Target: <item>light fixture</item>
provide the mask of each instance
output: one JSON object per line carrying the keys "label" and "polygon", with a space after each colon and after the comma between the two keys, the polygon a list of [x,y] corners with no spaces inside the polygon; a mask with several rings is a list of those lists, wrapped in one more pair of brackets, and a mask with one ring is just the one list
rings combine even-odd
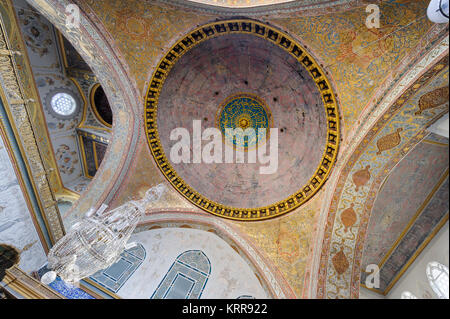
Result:
{"label": "light fixture", "polygon": [[64,92],[59,92],[52,96],[50,103],[53,110],[55,112],[59,115],[64,116],[68,116],[72,115],[75,111],[77,107],[76,101],[75,100],[72,95],[69,94]]}
{"label": "light fixture", "polygon": [[431,0],[427,10],[427,15],[430,21],[437,23],[448,23],[449,21],[449,0]]}
{"label": "light fixture", "polygon": [[118,260],[123,250],[133,247],[135,243],[127,244],[132,233],[143,215],[148,204],[159,199],[166,188],[162,183],[149,189],[141,200],[128,202],[112,210],[105,212],[107,206],[103,205],[95,212],[91,209],[82,220],[74,225],[67,234],[56,243],[49,251],[47,268],[51,270],[42,276],[41,282],[48,285],[58,276],[67,283],[76,283],[80,280],[108,267]]}

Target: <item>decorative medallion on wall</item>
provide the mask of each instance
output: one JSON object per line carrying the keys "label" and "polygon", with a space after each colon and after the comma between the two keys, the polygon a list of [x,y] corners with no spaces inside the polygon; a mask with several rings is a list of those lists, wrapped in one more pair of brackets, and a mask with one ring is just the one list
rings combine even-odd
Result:
{"label": "decorative medallion on wall", "polygon": [[[175,44],[158,64],[148,88],[145,103],[145,123],[148,142],[153,156],[160,170],[179,193],[196,206],[215,215],[238,220],[259,220],[275,217],[293,210],[309,200],[324,184],[336,159],[340,137],[339,132],[339,113],[336,99],[325,73],[311,55],[295,39],[272,27],[256,21],[246,19],[221,21],[205,25],[192,31]],[[226,152],[232,144],[236,157],[229,161]],[[235,132],[234,137],[225,135],[227,127]],[[243,159],[238,158],[238,149],[245,150]],[[249,132],[241,137],[236,133],[238,129]],[[256,154],[257,161],[251,161],[251,155]]]}
{"label": "decorative medallion on wall", "polygon": [[71,91],[65,88],[60,87],[52,89],[48,92],[44,100],[44,104],[47,111],[55,118],[61,120],[70,120],[76,117],[80,109],[81,104],[78,95]]}
{"label": "decorative medallion on wall", "polygon": [[[268,137],[268,129],[271,125],[271,115],[270,111],[263,101],[255,95],[243,93],[228,97],[219,109],[217,121],[217,126],[221,131],[225,141],[231,145],[246,149],[258,145],[258,141]],[[226,128],[237,129],[235,128],[240,128],[244,131],[248,128],[253,128],[254,129],[249,136],[239,135],[234,138],[226,134]]]}

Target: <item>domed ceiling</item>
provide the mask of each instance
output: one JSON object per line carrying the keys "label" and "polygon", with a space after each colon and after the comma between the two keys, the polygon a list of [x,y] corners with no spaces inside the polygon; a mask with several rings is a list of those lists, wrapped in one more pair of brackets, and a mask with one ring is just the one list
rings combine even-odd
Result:
{"label": "domed ceiling", "polygon": [[295,0],[190,0],[188,1],[204,4],[218,6],[228,7],[233,8],[248,7],[252,7],[266,5],[280,4],[281,3],[292,2]]}
{"label": "domed ceiling", "polygon": [[[299,206],[314,194],[324,182],[334,160],[338,141],[338,114],[330,87],[316,63],[292,40],[261,24],[249,23],[249,29],[260,34],[248,32],[224,32],[219,35],[217,26],[208,26],[196,31],[176,45],[161,63],[150,86],[147,101],[147,128],[150,146],[157,163],[164,174],[183,196],[201,208],[222,216],[240,219],[256,219],[273,217]],[[195,156],[193,137],[208,128],[217,128],[221,135],[221,147],[205,150],[211,139],[204,138],[199,149],[210,154],[221,153],[215,162],[209,163]],[[189,161],[174,160],[171,152],[181,138],[175,133],[179,127],[189,132]],[[255,133],[246,139],[239,135],[234,139],[226,136],[226,128],[253,128]],[[244,155],[244,164],[235,157],[232,163],[227,163],[225,148],[241,150]],[[260,150],[271,156],[271,162],[263,164],[259,156]],[[199,45],[182,45],[183,41],[192,41],[201,36]],[[257,158],[256,164],[248,159],[252,150]],[[261,167],[272,167],[271,173],[261,173]],[[155,134],[152,120],[156,120],[158,139]],[[231,28],[232,24],[222,23],[222,26]],[[188,51],[175,56],[177,50]],[[242,28],[242,23],[235,23],[236,28]],[[197,122],[201,130],[193,129]],[[153,112],[155,105],[158,112]],[[273,139],[278,137],[278,143]]]}

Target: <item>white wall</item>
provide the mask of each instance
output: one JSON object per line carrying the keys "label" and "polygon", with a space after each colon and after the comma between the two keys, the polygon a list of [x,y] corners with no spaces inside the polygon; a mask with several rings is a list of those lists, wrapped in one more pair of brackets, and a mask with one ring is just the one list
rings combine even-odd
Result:
{"label": "white wall", "polygon": [[36,270],[46,261],[46,256],[36,230],[33,223],[21,189],[2,137],[0,135],[0,244],[6,244],[14,247],[21,252],[19,266],[23,271],[30,272]]}
{"label": "white wall", "polygon": [[388,299],[398,299],[403,291],[409,291],[419,298],[437,298],[429,284],[425,272],[428,262],[435,261],[442,263],[448,267],[449,265],[449,224],[448,220],[441,229],[411,265],[391,290],[387,296]]}
{"label": "white wall", "polygon": [[213,298],[228,299],[234,299],[242,295],[250,295],[260,299],[268,297],[249,265],[226,242],[216,235],[203,230],[183,228],[161,228],[141,232],[133,234],[129,242],[134,241],[141,243],[145,247],[146,257],[143,263],[121,288],[117,293],[121,298],[139,298],[146,299],[150,298],[169,269],[172,264],[180,254],[188,250],[200,250],[204,252],[211,262],[211,273],[201,297],[203,299]]}
{"label": "white wall", "polygon": [[445,115],[427,129],[429,132],[433,133],[449,138],[449,113],[446,113]]}
{"label": "white wall", "polygon": [[[78,152],[77,137],[75,128],[82,118],[83,102],[83,98],[74,83],[64,73],[58,49],[58,44],[56,35],[52,24],[42,16],[24,0],[14,0],[13,3],[17,14],[19,26],[22,32],[32,70],[41,101],[51,141],[62,181],[66,187],[74,187],[73,182],[78,180],[83,174],[80,156]],[[72,95],[76,99],[79,106],[77,111],[69,118],[65,118],[57,117],[51,110],[49,103],[53,94],[62,90]]]}
{"label": "white wall", "polygon": [[382,295],[372,291],[366,288],[360,286],[359,297],[359,299],[384,299],[386,298]]}

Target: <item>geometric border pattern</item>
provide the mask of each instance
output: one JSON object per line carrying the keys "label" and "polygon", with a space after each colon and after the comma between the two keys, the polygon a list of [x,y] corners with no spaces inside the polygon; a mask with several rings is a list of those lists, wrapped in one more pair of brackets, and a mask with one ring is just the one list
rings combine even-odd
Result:
{"label": "geometric border pattern", "polygon": [[[58,88],[54,88],[48,92],[44,98],[44,107],[51,115],[57,119],[66,120],[68,120],[72,118],[75,118],[80,110],[80,106],[84,105],[82,104],[78,95],[71,90],[63,87],[56,87]],[[58,93],[65,93],[71,96],[75,100],[76,104],[74,111],[68,115],[63,115],[56,112],[53,108],[51,104],[51,101],[53,97],[53,96]]]}
{"label": "geometric border pattern", "polygon": [[[121,254],[119,259],[113,264],[107,268],[99,271],[89,277],[89,278],[97,283],[103,287],[113,292],[113,293],[117,293],[120,289],[139,267],[145,259],[146,255],[146,251],[142,244],[138,243],[137,246],[123,251]],[[110,271],[114,269],[117,272],[113,267],[117,268],[120,262],[121,263],[128,266],[121,269],[120,275],[116,276],[111,276]]]}
{"label": "geometric border pattern", "polygon": [[[430,69],[424,73],[410,85],[369,131],[348,160],[344,170],[340,173],[339,180],[329,207],[326,228],[323,240],[316,298],[357,298],[359,289],[361,257],[370,211],[380,185],[386,175],[398,161],[405,156],[408,151],[425,136],[424,129],[430,121],[432,122],[433,115],[423,115],[420,120],[406,109],[404,107],[410,99],[448,64],[448,55],[442,58]],[[370,183],[361,191],[366,195],[363,205],[356,202],[361,200],[358,195],[351,198],[356,208],[357,219],[354,225],[350,228],[350,238],[340,236],[343,228],[341,219],[337,218],[348,206],[348,199],[342,200],[342,193],[352,185],[350,174],[363,165],[359,161],[367,151],[372,152],[373,144],[377,139],[378,135],[398,114],[414,119],[409,125],[415,128],[403,136],[401,144],[394,148],[401,151],[397,152],[388,151],[380,155],[386,157],[389,162],[379,167],[372,167]],[[408,121],[396,119],[397,124]],[[434,116],[438,118],[442,114]]]}
{"label": "geometric border pattern", "polygon": [[[202,26],[194,30],[177,42],[161,60],[152,76],[146,95],[144,116],[147,139],[151,152],[159,168],[168,181],[172,184],[179,193],[196,206],[212,214],[230,219],[247,221],[252,220],[263,220],[284,214],[295,209],[310,199],[323,185],[327,179],[335,162],[338,150],[340,138],[339,127],[339,114],[337,102],[331,86],[319,64],[315,60],[299,43],[286,34],[266,24],[252,20],[245,19],[220,21]],[[160,141],[157,125],[157,115],[158,99],[164,83],[170,71],[180,57],[195,46],[208,39],[228,34],[240,34],[250,34],[265,39],[286,51],[304,66],[314,80],[321,94],[327,118],[327,138],[325,150],[319,165],[315,172],[306,185],[302,186],[297,192],[286,199],[267,206],[249,209],[226,206],[210,200],[192,189],[177,173],[172,167],[165,154]]]}
{"label": "geometric border pattern", "polygon": [[273,266],[267,258],[263,257],[258,249],[233,225],[224,220],[211,215],[196,211],[195,212],[180,208],[167,211],[161,211],[158,209],[151,210],[137,227],[135,232],[140,232],[156,228],[186,227],[188,225],[193,228],[210,232],[218,236],[231,246],[234,246],[239,254],[250,267],[258,278],[264,290],[269,298],[285,299],[297,298],[286,279],[282,276],[280,271]]}
{"label": "geometric border pattern", "polygon": [[[68,299],[95,299],[94,297],[85,291],[74,285],[66,282],[62,280],[58,275],[56,279],[47,285],[48,286]],[[36,272],[39,279],[46,273],[51,270],[46,265],[42,267]]]}
{"label": "geometric border pattern", "polygon": [[190,282],[191,284],[188,291],[185,291],[185,299],[200,299],[201,296],[211,273],[211,264],[209,259],[201,250],[188,250],[179,255],[166,274],[151,297],[150,299],[175,299],[169,295],[175,285],[178,278],[184,278],[185,282]]}
{"label": "geometric border pattern", "polygon": [[[215,118],[216,127],[222,132],[223,142],[228,144],[236,149],[243,151],[247,151],[251,148],[260,146],[263,142],[263,136],[267,140],[270,136],[270,132],[269,128],[273,127],[271,111],[265,102],[261,98],[254,94],[250,93],[244,93],[240,92],[232,95],[225,99],[221,104]],[[240,127],[245,131],[246,128],[253,128],[255,132],[250,134],[245,140],[245,134],[241,135],[238,133],[234,136],[227,136],[226,132],[226,128],[236,129]],[[240,120],[247,120],[247,126],[242,127]],[[263,129],[262,134],[258,132],[259,128]]]}

